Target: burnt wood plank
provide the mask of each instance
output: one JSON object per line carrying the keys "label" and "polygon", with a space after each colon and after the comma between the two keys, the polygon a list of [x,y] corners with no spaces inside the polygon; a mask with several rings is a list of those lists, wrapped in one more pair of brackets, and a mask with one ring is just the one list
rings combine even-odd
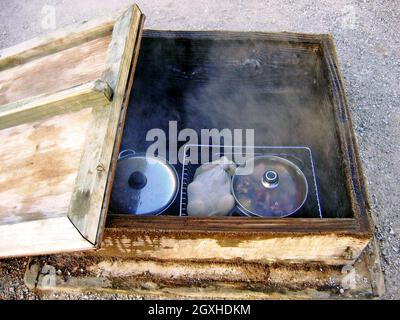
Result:
{"label": "burnt wood plank", "polygon": [[180,231],[181,233],[200,232],[238,232],[266,234],[273,232],[276,233],[305,233],[310,234],[314,232],[319,233],[329,233],[333,232],[340,233],[344,233],[359,234],[359,236],[368,236],[358,231],[358,224],[355,219],[347,218],[336,219],[336,218],[315,219],[291,218],[270,218],[244,217],[211,217],[207,218],[191,217],[157,216],[156,217],[146,216],[117,215],[113,214],[108,217],[106,228],[126,228],[138,230],[158,230],[168,232]]}
{"label": "burnt wood plank", "polygon": [[329,264],[349,264],[355,261],[369,242],[369,238],[355,235],[337,232],[283,232],[271,231],[262,233],[258,232],[243,232],[239,230],[233,232],[217,230],[199,231],[188,232],[182,224],[182,230],[176,230],[133,228],[106,228],[101,247],[98,251],[89,254],[107,257],[118,257],[140,259],[155,259],[163,261],[225,261],[229,260],[234,261],[265,262],[319,262]]}
{"label": "burnt wood plank", "polygon": [[371,208],[368,192],[365,186],[367,185],[363,171],[353,125],[349,110],[347,96],[344,87],[344,82],[343,77],[340,71],[338,59],[334,43],[332,36],[327,35],[322,38],[321,44],[324,62],[324,66],[327,70],[328,78],[331,87],[330,94],[336,107],[335,112],[337,130],[337,134],[340,142],[341,152],[345,166],[346,174],[346,184],[352,205],[352,209],[360,231],[370,235],[372,238],[373,222]]}

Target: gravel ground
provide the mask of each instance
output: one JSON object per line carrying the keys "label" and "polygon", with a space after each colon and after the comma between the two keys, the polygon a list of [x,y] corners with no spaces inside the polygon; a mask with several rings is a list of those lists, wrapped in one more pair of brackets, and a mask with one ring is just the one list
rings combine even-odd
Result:
{"label": "gravel ground", "polygon": [[[301,0],[261,1],[257,0],[237,1],[220,0],[216,1],[189,1],[137,0],[138,4],[147,17],[144,27],[157,29],[208,30],[281,31],[320,33],[331,33],[335,37],[338,53],[346,83],[349,100],[373,207],[373,212],[378,225],[376,234],[381,246],[382,264],[385,275],[387,291],[385,298],[392,299],[400,299],[400,212],[399,208],[400,186],[398,179],[400,172],[400,112],[398,79],[400,79],[400,2],[391,0],[371,1],[328,0],[314,1]],[[0,48],[8,47],[46,32],[53,27],[59,28],[70,24],[102,15],[132,3],[128,0],[101,1],[97,0],[72,0],[68,1],[52,0],[0,0]],[[22,270],[26,259],[15,259],[0,262],[0,298],[34,298],[22,284]],[[54,10],[55,20],[44,18]]]}

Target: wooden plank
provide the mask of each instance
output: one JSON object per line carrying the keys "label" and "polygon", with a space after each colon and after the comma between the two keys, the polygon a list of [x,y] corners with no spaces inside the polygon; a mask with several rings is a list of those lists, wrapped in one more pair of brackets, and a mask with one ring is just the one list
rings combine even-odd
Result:
{"label": "wooden plank", "polygon": [[18,102],[0,106],[0,130],[9,127],[42,119],[48,118],[61,113],[74,112],[84,108],[96,106],[104,106],[109,103],[112,97],[112,90],[104,81],[97,80],[52,94],[45,94],[32,98],[25,99]]}
{"label": "wooden plank", "polygon": [[167,232],[160,230],[133,230],[129,228],[106,228],[101,248],[92,254],[107,257],[115,257],[139,259],[156,259],[164,261],[200,261],[204,260],[215,261],[225,261],[241,259],[242,261],[266,263],[277,262],[288,262],[293,263],[310,261],[325,263],[331,265],[353,263],[358,257],[369,242],[369,238],[358,237],[331,233],[317,233],[307,234],[303,233],[293,234],[273,232],[261,234],[253,234],[237,232],[183,232]]}
{"label": "wooden plank", "polygon": [[0,225],[0,258],[12,257],[43,254],[44,252],[49,253],[68,252],[92,249],[94,247],[82,237],[67,217],[63,217],[57,217],[41,220],[27,221],[9,225]]}
{"label": "wooden plank", "polygon": [[[245,299],[250,298],[277,299],[316,299],[327,298],[332,299],[355,298],[362,299],[382,296],[384,289],[381,269],[376,263],[380,258],[375,255],[376,243],[372,242],[356,262],[351,264],[333,266],[310,262],[298,263],[258,263],[235,260],[216,261],[214,260],[168,261],[157,259],[142,259],[100,256],[89,253],[79,253],[55,255],[42,259],[31,258],[25,277],[25,283],[30,288],[39,290],[40,293],[49,297],[86,293],[95,291],[100,294],[127,294],[149,298],[209,298],[213,299],[230,298]],[[50,279],[56,286],[48,286]],[[56,270],[60,270],[61,275],[56,274]],[[380,282],[380,290],[375,289]],[[71,277],[65,278],[68,271]],[[344,289],[339,293],[339,288]]]}
{"label": "wooden plank", "polygon": [[106,68],[106,61],[107,49],[111,39],[109,35],[105,36],[59,52],[1,71],[0,72],[0,105],[9,103],[47,93],[51,93],[59,91],[92,81],[99,79]]}
{"label": "wooden plank", "polygon": [[145,17],[143,14],[142,16],[139,29],[139,33],[135,45],[133,61],[131,65],[129,77],[129,81],[127,86],[118,126],[117,133],[117,137],[114,146],[110,169],[108,175],[106,188],[101,213],[100,219],[101,223],[99,226],[96,243],[100,246],[104,231],[106,223],[106,219],[111,195],[112,187],[116,170],[117,163],[118,157],[120,150],[120,146],[122,139],[123,131],[125,123],[126,114],[129,103],[130,93],[131,93],[133,84],[135,71],[139,55],[141,41],[143,33],[143,28]]}
{"label": "wooden plank", "polygon": [[158,230],[161,232],[177,232],[181,233],[200,232],[227,232],[254,233],[264,234],[274,232],[285,233],[329,233],[334,232],[343,234],[348,233],[368,238],[369,234],[365,234],[359,230],[357,220],[350,218],[326,218],[322,219],[316,218],[269,218],[247,217],[190,217],[168,216],[149,216],[121,215],[111,214],[107,222],[107,228],[128,228],[136,230]]}
{"label": "wooden plank", "polygon": [[[141,24],[142,14],[136,5],[129,8],[120,18],[115,24],[112,39],[108,50],[107,63],[107,67],[102,76],[102,80],[108,83],[113,90],[114,94],[113,100],[106,114],[100,114],[97,116],[103,119],[107,118],[106,126],[106,130],[101,129],[99,135],[101,139],[102,144],[87,142],[87,154],[91,153],[91,157],[84,158],[82,162],[76,183],[68,216],[84,237],[94,244],[97,238],[99,225],[103,225],[100,220],[103,201],[106,185],[122,107],[126,92],[126,88],[133,58],[138,34]],[[97,169],[93,174],[93,168]]]}
{"label": "wooden plank", "polygon": [[[166,216],[150,217],[124,216],[110,216],[105,232],[105,236],[100,250],[95,254],[101,256],[118,257],[137,259],[158,259],[165,262],[177,259],[183,261],[198,261],[206,259],[220,261],[224,259],[242,259],[248,261],[283,261],[287,262],[306,261],[316,261],[331,264],[352,263],[367,245],[371,237],[370,229],[361,227],[358,219],[306,219],[290,218],[280,219],[246,218],[190,218],[174,217]],[[286,38],[279,35],[259,34],[260,39],[269,37],[275,42]],[[288,34],[288,41],[310,41],[314,43],[311,38],[302,39],[302,35],[293,36]],[[218,33],[207,32],[204,37],[213,39]],[[248,38],[248,35],[239,33],[233,36],[240,38]],[[321,43],[325,36],[318,36],[319,40],[315,39],[315,43]],[[362,178],[356,173],[352,178],[358,180]],[[182,38],[187,36],[187,32],[182,32]],[[176,31],[172,34],[176,38]]]}
{"label": "wooden plank", "polygon": [[298,44],[304,48],[309,43],[313,48],[315,44],[320,44],[322,39],[329,36],[329,34],[320,34],[284,32],[259,32],[237,31],[218,31],[220,30],[200,31],[162,30],[145,29],[146,37],[155,37],[166,38],[183,39],[192,38],[214,40],[224,40],[228,39],[243,40],[249,40],[249,38],[256,40],[273,41],[294,44]]}
{"label": "wooden plank", "polygon": [[[134,6],[129,8],[117,22],[112,19],[99,26],[90,23],[88,31],[74,30],[65,31],[41,40],[36,40],[1,53],[0,62],[0,121],[0,139],[4,142],[0,149],[0,256],[5,257],[91,249],[95,241],[99,224],[106,182],[123,101],[126,97],[126,87],[133,57],[138,46],[136,36],[141,26],[142,16],[138,8]],[[70,217],[70,213],[78,214],[80,225],[86,234],[80,232]],[[91,198],[86,202],[87,190]]]}
{"label": "wooden plank", "polygon": [[103,73],[102,79],[109,84],[112,89],[116,92],[116,97],[120,99],[120,107],[122,106],[122,102],[126,92],[126,85],[128,81],[128,76],[131,69],[131,65],[135,47],[138,40],[137,36],[138,36],[141,26],[142,14],[139,8],[135,5],[127,10],[117,21],[115,24],[112,35],[112,40],[108,48],[106,65],[107,63],[107,67]]}
{"label": "wooden plank", "polygon": [[[88,215],[90,211],[90,205],[92,193],[102,185],[96,185],[96,176],[103,175],[106,169],[106,165],[100,162],[100,157],[103,144],[107,129],[108,119],[110,116],[110,110],[108,105],[106,108],[100,106],[95,108],[93,111],[94,119],[89,130],[88,130],[85,141],[85,147],[82,154],[79,166],[79,171],[76,179],[76,183],[73,189],[70,205],[68,211],[68,215],[76,227],[82,232],[91,223],[96,224],[92,227],[97,230],[98,226],[98,222],[88,220]],[[81,233],[86,237],[89,236],[85,233]],[[91,213],[95,215],[96,213],[92,211]]]}
{"label": "wooden plank", "polygon": [[332,35],[324,35],[321,40],[321,44],[323,55],[324,67],[326,68],[328,80],[331,89],[329,97],[333,100],[335,107],[335,112],[337,131],[346,174],[346,185],[350,197],[355,218],[357,220],[360,230],[366,233],[369,233],[372,239],[373,222],[372,218],[370,201],[366,185],[367,185],[363,171],[351,117],[346,94],[343,77],[340,71],[338,59]]}
{"label": "wooden plank", "polygon": [[24,124],[1,130],[0,135],[1,146],[0,151],[0,225],[15,224],[26,221],[66,216],[76,177],[79,170],[80,159],[84,146],[85,138],[93,117],[91,107],[78,111],[56,116],[48,119]]}
{"label": "wooden plank", "polygon": [[218,218],[200,218],[161,216],[155,217],[117,216],[111,215],[108,220],[103,241],[100,248],[94,255],[124,257],[137,259],[186,260],[198,261],[206,259],[217,261],[240,259],[256,262],[296,262],[315,261],[333,265],[354,262],[370,241],[370,234],[361,232],[355,219],[273,219],[240,217]]}
{"label": "wooden plank", "polygon": [[122,9],[108,16],[95,19],[85,22],[78,23],[52,32],[47,34],[27,41],[12,47],[0,50],[0,70],[1,70],[25,63],[30,60],[70,48],[97,38],[100,38],[111,33],[116,20],[127,9]]}

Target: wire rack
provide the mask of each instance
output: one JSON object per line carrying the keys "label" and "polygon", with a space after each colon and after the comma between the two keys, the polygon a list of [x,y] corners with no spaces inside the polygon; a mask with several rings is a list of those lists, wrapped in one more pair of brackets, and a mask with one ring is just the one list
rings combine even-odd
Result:
{"label": "wire rack", "polygon": [[[307,180],[309,191],[303,207],[290,217],[297,218],[322,218],[322,210],[319,197],[314,164],[311,148],[303,146],[258,146],[250,147],[217,145],[208,145],[192,144],[184,146],[184,152],[182,164],[180,200],[180,216],[187,216],[188,194],[187,190],[188,186],[193,180],[196,169],[203,164],[218,159],[223,156],[226,156],[238,165],[243,164],[248,158],[259,155],[276,155],[288,159],[297,165],[303,172]],[[241,216],[245,215],[236,205],[228,215],[231,216]],[[196,152],[197,156],[193,157],[190,152]],[[237,156],[240,155],[239,160]]]}

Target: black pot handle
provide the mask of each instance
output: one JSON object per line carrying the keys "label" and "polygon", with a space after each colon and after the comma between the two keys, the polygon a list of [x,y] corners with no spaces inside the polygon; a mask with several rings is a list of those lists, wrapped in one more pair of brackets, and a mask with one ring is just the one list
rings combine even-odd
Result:
{"label": "black pot handle", "polygon": [[130,149],[126,149],[122,151],[121,151],[118,156],[118,160],[120,160],[126,158],[127,158],[136,154],[136,152],[134,150]]}

